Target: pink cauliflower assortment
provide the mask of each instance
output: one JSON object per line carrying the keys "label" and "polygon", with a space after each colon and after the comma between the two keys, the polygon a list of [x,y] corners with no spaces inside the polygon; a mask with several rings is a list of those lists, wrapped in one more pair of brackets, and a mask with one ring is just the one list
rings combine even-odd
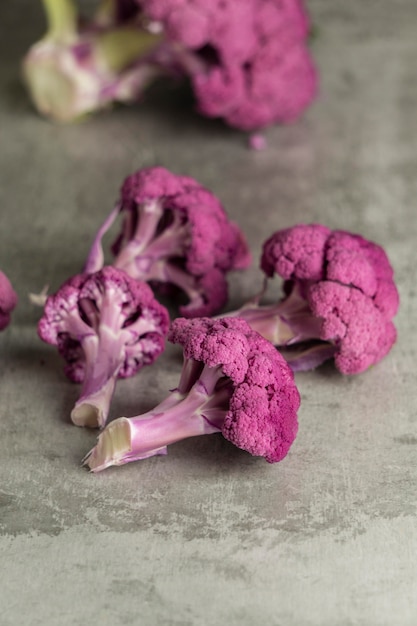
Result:
{"label": "pink cauliflower assortment", "polygon": [[5,274],[0,271],[0,331],[6,328],[10,322],[11,313],[16,306],[18,298],[9,280]]}
{"label": "pink cauliflower assortment", "polygon": [[[397,339],[392,320],[398,310],[398,294],[385,250],[361,236],[315,224],[303,224],[275,232],[264,244],[260,267],[266,275],[263,292],[237,310],[211,318],[227,304],[229,271],[247,268],[252,260],[244,235],[212,193],[190,177],[175,175],[162,167],[151,167],[128,175],[122,186],[119,200],[97,232],[82,273],[69,279],[55,294],[48,297],[38,328],[39,337],[56,347],[66,361],[65,373],[72,381],[82,383],[81,393],[70,415],[75,425],[104,428],[95,446],[83,461],[93,472],[166,453],[169,444],[198,435],[220,433],[236,447],[274,463],[285,458],[297,434],[297,412],[301,401],[292,372],[311,369],[332,358],[342,374],[357,374],[382,360]],[[309,21],[301,0],[102,0],[92,18],[81,20],[74,0],[43,0],[48,22],[48,33],[29,49],[23,63],[24,77],[37,110],[58,121],[68,122],[117,102],[140,101],[150,84],[162,75],[189,80],[199,113],[250,132],[278,122],[287,124],[300,116],[317,94],[317,74],[308,49]],[[106,425],[117,379],[132,376],[145,366],[152,364],[163,351],[167,333],[169,340],[183,348],[183,365],[177,387],[151,411],[132,417],[120,417]],[[17,298],[6,277],[0,271],[0,330],[7,325]],[[276,275],[283,279],[283,297],[271,304],[260,304],[269,280]],[[120,216],[121,228],[111,247],[112,266],[106,266],[102,240]],[[156,300],[153,292],[171,296],[182,316],[170,324],[167,310]],[[265,138],[255,132],[249,144],[258,151],[266,147]]]}
{"label": "pink cauliflower assortment", "polygon": [[154,0],[105,0],[89,23],[78,19],[74,0],[50,0],[45,2],[49,24],[49,33],[30,49],[24,60],[24,75],[33,100],[39,112],[61,121],[69,121],[117,101],[126,102],[140,99],[149,85],[159,76],[185,77],[191,82],[198,110],[204,115],[223,119],[229,125],[248,131],[258,129],[278,122],[287,123],[297,118],[314,99],[317,89],[317,76],[307,45],[309,22],[301,0]]}
{"label": "pink cauliflower assortment", "polygon": [[344,374],[355,374],[365,370],[382,359],[390,350],[396,339],[396,330],[392,321],[398,309],[399,297],[393,278],[393,271],[385,252],[380,246],[357,235],[338,230],[332,231],[321,224],[300,225],[276,232],[265,242],[260,266],[269,279],[276,274],[284,279],[284,298],[277,303],[270,305],[260,305],[256,302],[248,304],[232,314],[242,317],[256,330],[280,348],[289,348],[285,354],[294,370],[311,369],[327,359],[333,357],[337,368]]}
{"label": "pink cauliflower assortment", "polygon": [[235,223],[230,221],[218,199],[210,192],[190,177],[177,176],[160,166],[141,170],[131,175],[124,181],[119,202],[98,232],[88,257],[85,272],[97,271],[103,264],[102,238],[120,213],[124,218],[121,231],[112,247],[114,255],[113,265],[123,270],[135,279],[149,282],[154,285],[172,288],[186,297],[187,303],[179,307],[181,314],[188,317],[210,315],[220,310],[226,304],[228,291],[226,275],[230,270],[246,268],[252,260],[243,234]]}
{"label": "pink cauliflower assortment", "polygon": [[[316,224],[303,224],[275,232],[264,244],[260,265],[267,278],[261,294],[235,311],[209,318],[227,302],[227,271],[246,268],[251,257],[242,231],[230,220],[216,197],[192,178],[175,175],[160,166],[135,172],[123,182],[120,199],[96,234],[82,274],[73,277],[46,301],[44,314],[38,328],[41,339],[56,346],[67,362],[65,372],[71,380],[84,384],[70,417],[76,425],[104,428],[95,447],[83,461],[95,473],[108,467],[167,453],[167,446],[177,441],[202,434],[220,433],[235,445],[274,464],[284,458],[297,434],[297,414],[300,398],[291,372],[312,369],[331,357],[342,374],[358,374],[384,358],[397,338],[392,319],[398,310],[398,295],[389,261],[382,247],[357,235]],[[156,301],[152,289],[162,287],[165,295],[184,295],[188,301],[178,309],[184,317],[173,320],[167,338],[182,347],[184,360],[178,386],[154,409],[131,418],[121,417],[106,425],[117,378],[134,376],[143,366],[152,364],[163,350],[170,320],[166,309]],[[112,246],[113,266],[104,266],[103,238],[120,214],[123,218],[121,229]],[[268,283],[276,274],[283,279],[284,296],[273,304],[259,304]]]}
{"label": "pink cauliflower assortment", "polygon": [[238,319],[215,320],[207,318],[186,319],[178,318],[172,324],[168,339],[183,348],[184,362],[178,386],[154,409],[144,414],[130,418],[122,417],[112,421],[100,435],[96,446],[83,461],[94,473],[113,465],[120,465],[157,455],[167,454],[167,445],[186,438],[219,432],[236,446],[255,456],[261,456],[271,463],[279,461],[286,455],[297,433],[297,415],[300,399],[290,368],[273,345],[251,329],[245,321]]}

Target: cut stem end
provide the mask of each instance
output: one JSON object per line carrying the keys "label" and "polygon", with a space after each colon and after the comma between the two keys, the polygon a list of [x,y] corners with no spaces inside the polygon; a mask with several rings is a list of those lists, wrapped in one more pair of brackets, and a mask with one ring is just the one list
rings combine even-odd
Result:
{"label": "cut stem end", "polygon": [[73,409],[71,413],[71,419],[74,424],[81,427],[95,428],[99,427],[103,427],[105,422],[103,414],[100,411],[96,406],[86,403],[88,404],[81,404]]}
{"label": "cut stem end", "polygon": [[122,417],[109,424],[107,428],[99,435],[97,444],[86,456],[83,460],[83,465],[87,465],[92,472],[98,472],[103,470],[112,465],[120,465],[125,463],[125,458],[131,450],[131,444],[130,429],[128,420]]}

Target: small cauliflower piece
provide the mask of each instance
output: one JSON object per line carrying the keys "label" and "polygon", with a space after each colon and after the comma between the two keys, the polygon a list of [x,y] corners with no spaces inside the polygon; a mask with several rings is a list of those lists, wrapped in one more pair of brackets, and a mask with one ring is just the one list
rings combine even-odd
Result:
{"label": "small cauliflower piece", "polygon": [[121,231],[112,247],[115,257],[112,265],[125,271],[134,278],[151,283],[156,286],[173,287],[186,296],[188,303],[180,307],[181,314],[188,317],[210,315],[220,310],[226,301],[228,292],[226,274],[232,269],[243,269],[250,264],[251,258],[245,238],[237,225],[229,220],[219,200],[209,191],[192,178],[175,175],[161,166],[141,170],[126,178],[122,186],[120,200],[96,235],[84,269],[87,273],[101,268],[104,256],[101,242],[103,237],[120,213],[124,218]]}
{"label": "small cauliflower piece", "polygon": [[82,274],[71,278],[54,294],[47,298],[43,316],[39,322],[38,331],[40,338],[49,344],[56,345],[59,352],[67,362],[64,372],[73,382],[83,382],[81,394],[71,413],[71,419],[77,426],[104,427],[107,417],[117,378],[125,378],[135,375],[143,366],[152,364],[164,349],[165,337],[168,331],[169,319],[166,309],[154,299],[153,293],[147,284],[134,280],[121,270],[111,267],[105,267],[92,275]]}
{"label": "small cauliflower piece", "polygon": [[173,322],[169,335],[170,341],[183,347],[184,361],[179,383],[163,402],[147,413],[130,418],[122,417],[110,423],[100,435],[96,447],[85,456],[84,462],[94,473],[113,465],[121,465],[155,455],[166,454],[168,445],[182,439],[205,434],[221,433],[236,446],[255,456],[261,456],[271,463],[282,460],[286,455],[297,434],[297,415],[300,399],[291,370],[279,352],[241,319],[222,319],[198,318],[191,320],[179,318]]}
{"label": "small cauliflower piece", "polygon": [[393,271],[385,252],[380,246],[358,235],[338,230],[333,231],[319,224],[300,225],[274,233],[264,244],[260,267],[270,279],[276,274],[284,279],[284,298],[273,305],[261,305],[257,302],[250,302],[229,315],[241,317],[282,351],[294,371],[311,369],[330,358],[334,358],[336,366],[343,374],[353,374],[361,372],[379,361],[389,352],[396,339],[396,330],[392,320],[398,310],[399,298],[393,277]]}
{"label": "small cauliflower piece", "polygon": [[10,322],[10,317],[11,313],[16,306],[18,299],[16,294],[9,280],[5,274],[0,271],[0,331],[7,327]]}

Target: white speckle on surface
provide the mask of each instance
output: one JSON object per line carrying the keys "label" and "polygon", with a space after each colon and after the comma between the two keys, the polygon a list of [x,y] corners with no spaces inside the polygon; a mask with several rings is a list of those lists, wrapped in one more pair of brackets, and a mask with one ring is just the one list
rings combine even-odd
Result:
{"label": "white speckle on surface", "polygon": [[249,137],[249,147],[253,150],[258,151],[262,151],[266,149],[268,145],[267,142],[265,135],[264,135],[260,133],[252,133]]}

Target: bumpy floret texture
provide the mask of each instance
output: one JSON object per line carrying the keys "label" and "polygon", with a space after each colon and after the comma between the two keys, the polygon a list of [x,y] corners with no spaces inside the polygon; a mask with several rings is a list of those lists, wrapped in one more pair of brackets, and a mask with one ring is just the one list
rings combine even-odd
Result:
{"label": "bumpy floret texture", "polygon": [[140,170],[126,179],[121,190],[122,209],[128,210],[131,206],[148,202],[153,199],[160,200],[165,208],[180,212],[188,220],[190,228],[190,237],[187,261],[187,269],[192,273],[205,273],[214,266],[225,270],[246,268],[250,262],[250,256],[246,242],[237,224],[229,221],[222,205],[216,197],[193,178],[185,176],[178,176],[163,167],[153,167]]}
{"label": "bumpy floret texture", "polygon": [[185,0],[137,0],[147,16],[162,23],[168,38],[194,52],[204,63],[204,71],[190,73],[200,112],[208,116],[224,118],[230,125],[247,130],[259,128],[275,122],[288,122],[298,117],[315,96],[317,85],[316,73],[306,45],[308,30],[308,19],[300,0]]}
{"label": "bumpy floret texture", "polygon": [[0,330],[2,330],[9,324],[10,320],[10,315],[17,303],[17,296],[13,289],[12,285],[7,277],[4,273],[0,271]]}
{"label": "bumpy floret texture", "polygon": [[[123,336],[123,359],[118,374],[119,379],[132,376],[145,365],[151,364],[164,349],[164,339],[168,330],[169,320],[166,309],[155,300],[152,290],[147,284],[133,279],[124,272],[112,267],[104,267],[101,271],[91,274],[82,274],[74,276],[64,283],[58,291],[47,299],[43,315],[38,326],[38,334],[45,342],[57,346],[59,352],[66,361],[65,373],[74,382],[83,382],[86,371],[86,355],[82,344],[86,337],[100,333],[104,326],[112,330],[114,334],[115,353],[117,352],[116,345],[117,333]],[[111,354],[106,354],[106,358],[112,359]]]}
{"label": "bumpy floret texture", "polygon": [[272,276],[275,272],[286,280],[285,289],[289,293],[296,282],[300,286],[314,315],[322,319],[321,339],[336,344],[335,363],[341,372],[349,374],[361,372],[380,360],[389,351],[396,339],[396,330],[391,320],[398,310],[399,296],[393,278],[393,270],[385,252],[380,246],[358,235],[338,230],[333,231],[321,225],[300,225],[275,233],[264,245],[261,266],[267,276]]}
{"label": "bumpy floret texture", "polygon": [[[66,360],[65,373],[73,382],[82,382],[85,374],[85,365],[84,352],[81,345],[82,336],[78,331],[77,324],[74,329],[70,329],[69,322],[74,314],[78,317],[80,315],[79,308],[79,291],[83,283],[83,275],[77,275],[67,280],[56,293],[47,298],[44,309],[44,313],[38,324],[38,334],[43,341],[52,345],[56,345],[61,356]],[[88,330],[84,329],[86,335]]]}
{"label": "bumpy floret texture", "polygon": [[217,320],[202,318],[187,320],[179,318],[173,322],[169,335],[170,342],[181,344],[186,358],[201,362],[212,368],[220,366],[224,375],[232,381],[233,387],[229,408],[226,414],[222,428],[223,436],[239,447],[256,456],[262,456],[271,463],[281,460],[287,453],[297,434],[297,411],[300,403],[300,399],[291,370],[277,350],[257,333],[251,330],[249,326],[244,320],[237,318],[228,318]]}
{"label": "bumpy floret texture", "polygon": [[219,200],[209,191],[192,178],[184,176],[178,176],[161,167],[142,169],[126,179],[121,189],[120,211],[125,214],[125,220],[121,234],[113,246],[113,252],[117,255],[129,241],[134,238],[138,219],[137,208],[156,200],[164,210],[155,235],[160,235],[163,231],[167,234],[175,228],[178,234],[175,239],[176,250],[166,248],[165,261],[179,271],[185,272],[188,281],[193,280],[191,289],[199,293],[199,297],[180,308],[181,314],[188,316],[198,316],[209,315],[217,311],[225,304],[227,297],[227,285],[225,274],[232,269],[243,269],[249,265],[251,258],[245,238],[237,225],[229,220]]}

